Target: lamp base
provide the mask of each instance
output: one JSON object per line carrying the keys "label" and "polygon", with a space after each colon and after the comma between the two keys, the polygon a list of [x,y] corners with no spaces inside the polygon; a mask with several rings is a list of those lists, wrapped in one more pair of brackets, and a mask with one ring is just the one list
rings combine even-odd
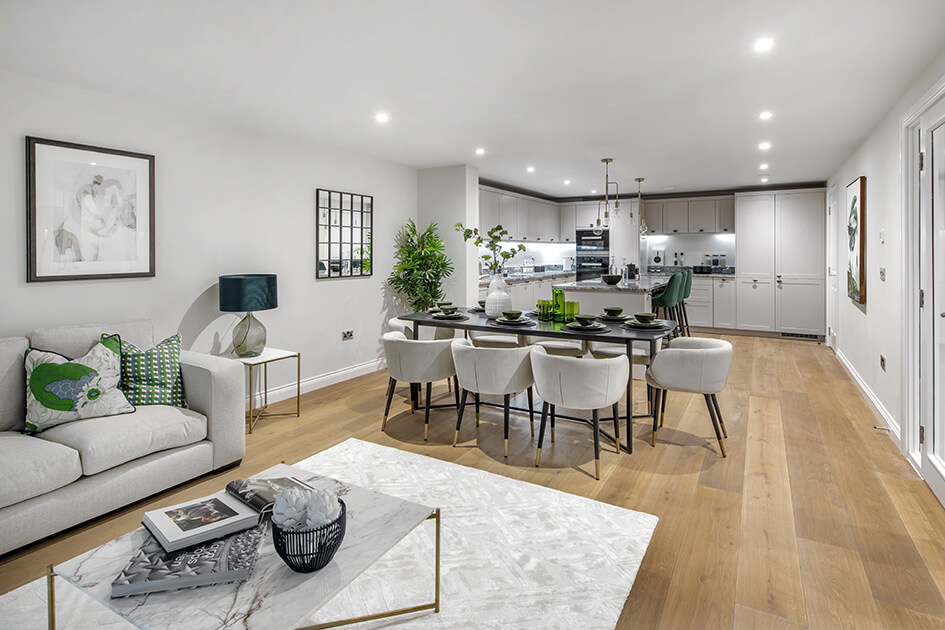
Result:
{"label": "lamp base", "polygon": [[265,326],[257,319],[253,316],[252,312],[248,312],[245,316],[236,326],[233,331],[233,341],[234,351],[236,355],[242,358],[253,357],[259,356],[265,348],[267,334]]}

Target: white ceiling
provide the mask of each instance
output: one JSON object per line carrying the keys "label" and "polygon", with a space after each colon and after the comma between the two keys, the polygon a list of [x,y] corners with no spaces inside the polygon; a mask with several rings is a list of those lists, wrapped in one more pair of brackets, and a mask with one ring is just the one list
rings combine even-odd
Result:
{"label": "white ceiling", "polygon": [[[557,196],[585,195],[603,185],[602,157],[615,157],[611,172],[624,192],[636,191],[633,177],[645,176],[644,193],[757,186],[760,162],[770,163],[771,184],[826,180],[942,49],[943,0],[668,0],[656,1],[522,0],[330,0],[0,0],[0,67],[113,94],[160,103],[288,135],[310,138],[419,168],[466,163],[478,166],[481,176]],[[773,37],[776,45],[766,56],[753,52],[752,44],[760,35]],[[390,112],[390,122],[382,127],[373,120],[376,111]],[[757,120],[763,108],[775,112],[770,122]],[[756,145],[769,140],[773,148],[764,155]],[[478,145],[488,150],[481,158],[473,153]]]}

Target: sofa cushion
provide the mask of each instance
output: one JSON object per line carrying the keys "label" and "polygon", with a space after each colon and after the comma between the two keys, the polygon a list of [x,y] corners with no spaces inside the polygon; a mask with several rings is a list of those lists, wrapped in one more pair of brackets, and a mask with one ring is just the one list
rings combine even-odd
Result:
{"label": "sofa cushion", "polygon": [[23,430],[26,412],[25,397],[26,384],[24,367],[24,356],[28,346],[28,340],[23,337],[0,338],[0,431],[17,430]]}
{"label": "sofa cushion", "polygon": [[104,339],[82,357],[71,359],[53,352],[30,348],[25,355],[27,411],[26,429],[32,431],[43,431],[53,426],[86,418],[131,413],[134,409],[118,386],[120,378],[120,339],[115,335]]}
{"label": "sofa cushion", "polygon": [[83,475],[92,475],[152,453],[201,441],[207,437],[207,417],[191,410],[161,405],[138,407],[134,413],[127,415],[92,418],[53,427],[36,437],[68,446],[79,452]]}
{"label": "sofa cushion", "polygon": [[[179,407],[187,407],[183,397],[182,377],[180,365],[181,335],[175,334],[151,348],[143,350],[121,338],[121,380],[119,387],[133,405],[169,405]],[[109,335],[104,332],[102,336],[103,342]]]}
{"label": "sofa cushion", "polygon": [[116,334],[139,347],[150,348],[153,344],[153,330],[150,320],[134,320],[117,323],[91,324],[84,325],[37,329],[27,335],[32,346],[71,357],[81,356],[88,352],[99,341],[102,333]]}
{"label": "sofa cushion", "polygon": [[44,494],[69,484],[83,475],[78,452],[72,448],[12,431],[0,432],[0,508]]}

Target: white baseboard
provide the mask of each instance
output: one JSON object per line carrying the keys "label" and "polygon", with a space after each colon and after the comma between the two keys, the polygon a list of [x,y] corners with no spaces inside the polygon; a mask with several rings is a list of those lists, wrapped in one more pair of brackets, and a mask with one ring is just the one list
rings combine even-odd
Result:
{"label": "white baseboard", "polygon": [[839,349],[835,349],[835,353],[838,360],[866,398],[875,414],[881,422],[883,426],[889,428],[889,434],[901,452],[902,448],[901,431],[900,425],[849,361]]}
{"label": "white baseboard", "polygon": [[[301,395],[313,391],[367,374],[379,371],[386,368],[386,363],[382,358],[373,360],[303,379],[300,383]],[[268,399],[270,404],[276,402],[292,398],[296,395],[297,388],[295,382],[268,389]],[[257,404],[262,405],[263,392],[257,392]],[[247,398],[247,410],[248,408],[248,396]]]}

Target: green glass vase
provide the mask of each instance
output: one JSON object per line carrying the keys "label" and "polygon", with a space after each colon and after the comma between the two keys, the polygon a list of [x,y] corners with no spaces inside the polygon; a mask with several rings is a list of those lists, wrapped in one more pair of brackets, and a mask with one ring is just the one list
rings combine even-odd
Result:
{"label": "green glass vase", "polygon": [[236,355],[242,358],[259,356],[265,348],[267,334],[265,326],[257,319],[253,316],[252,312],[247,312],[245,316],[236,326],[233,331],[233,341],[234,351]]}

